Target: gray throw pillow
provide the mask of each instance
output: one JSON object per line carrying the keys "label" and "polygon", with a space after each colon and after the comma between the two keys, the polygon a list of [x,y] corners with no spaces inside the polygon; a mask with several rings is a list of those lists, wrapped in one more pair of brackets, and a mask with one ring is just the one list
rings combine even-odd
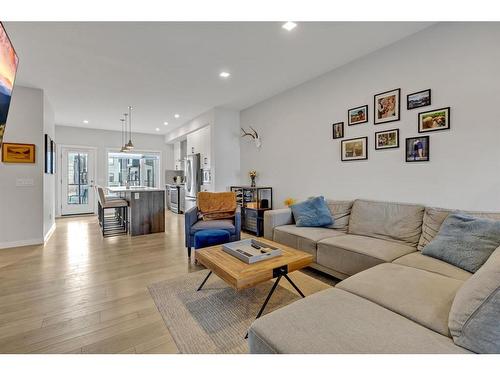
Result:
{"label": "gray throw pillow", "polygon": [[484,264],[493,252],[500,244],[500,221],[482,218],[473,217],[461,214],[450,214],[443,223],[438,233],[431,242],[424,247],[422,254],[439,259],[468,271],[474,273]]}

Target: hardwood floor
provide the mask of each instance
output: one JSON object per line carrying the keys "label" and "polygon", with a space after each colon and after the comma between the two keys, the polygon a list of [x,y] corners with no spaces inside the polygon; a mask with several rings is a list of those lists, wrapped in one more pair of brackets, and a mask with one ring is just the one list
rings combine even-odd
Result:
{"label": "hardwood floor", "polygon": [[155,282],[177,277],[204,268],[188,262],[183,237],[183,216],[167,212],[165,233],[134,237],[122,236],[102,238],[96,216],[57,219],[57,228],[45,246],[31,246],[0,250],[0,353],[178,353],[177,348],[149,294],[147,286]]}

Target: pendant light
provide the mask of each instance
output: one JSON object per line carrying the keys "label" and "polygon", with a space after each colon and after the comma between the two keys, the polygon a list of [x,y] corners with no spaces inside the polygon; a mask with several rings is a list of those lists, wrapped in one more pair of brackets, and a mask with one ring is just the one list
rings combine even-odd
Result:
{"label": "pendant light", "polygon": [[129,127],[129,140],[125,147],[129,150],[135,149],[134,148],[134,146],[132,142],[132,132],[131,127],[132,129],[131,120],[131,115],[132,107],[130,106],[128,107],[129,111],[128,115]]}
{"label": "pendant light", "polygon": [[125,119],[123,118],[120,119],[121,123],[121,140],[122,146],[120,150],[121,153],[127,152],[128,150],[125,146],[125,140],[126,138],[124,133],[125,129]]}

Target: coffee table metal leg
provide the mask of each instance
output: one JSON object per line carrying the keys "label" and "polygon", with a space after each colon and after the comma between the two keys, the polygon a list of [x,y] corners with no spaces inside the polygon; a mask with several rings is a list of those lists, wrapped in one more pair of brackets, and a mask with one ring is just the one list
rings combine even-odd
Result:
{"label": "coffee table metal leg", "polygon": [[[278,276],[266,299],[259,312],[256,317],[257,320],[262,314],[276,288],[277,287],[282,276],[284,276],[296,291],[300,294],[302,298],[305,298],[305,296],[292,280],[291,280],[287,274],[283,274]],[[248,330],[244,338],[247,339],[248,337]]]}
{"label": "coffee table metal leg", "polygon": [[212,271],[210,271],[206,277],[197,289],[197,291],[200,291],[212,273]]}
{"label": "coffee table metal leg", "polygon": [[290,278],[286,273],[285,275],[283,275],[286,279],[292,286],[301,296],[303,298],[305,298],[305,296],[292,280]]}
{"label": "coffee table metal leg", "polygon": [[[282,275],[279,275],[276,280],[271,289],[262,306],[255,319],[257,319],[263,314],[264,310],[268,303],[271,297],[279,283],[281,279]],[[248,330],[244,338],[247,339],[248,337]]]}

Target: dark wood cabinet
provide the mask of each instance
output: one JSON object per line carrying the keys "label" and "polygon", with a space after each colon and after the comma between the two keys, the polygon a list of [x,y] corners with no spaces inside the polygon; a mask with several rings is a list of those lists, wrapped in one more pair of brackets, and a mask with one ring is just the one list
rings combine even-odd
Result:
{"label": "dark wood cabinet", "polygon": [[237,202],[241,209],[242,230],[258,236],[263,236],[264,220],[264,212],[268,210],[272,209],[272,187],[233,186],[230,187],[231,191],[236,193]]}

